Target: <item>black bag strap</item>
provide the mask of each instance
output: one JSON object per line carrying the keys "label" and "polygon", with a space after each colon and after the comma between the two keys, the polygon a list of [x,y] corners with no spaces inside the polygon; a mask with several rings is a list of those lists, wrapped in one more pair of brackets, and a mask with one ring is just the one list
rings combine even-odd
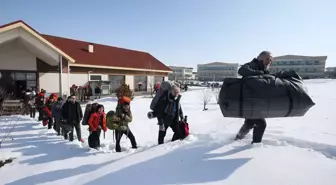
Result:
{"label": "black bag strap", "polygon": [[280,79],[283,83],[285,85],[286,91],[288,97],[289,103],[288,111],[285,116],[286,117],[287,117],[292,113],[293,107],[293,99],[292,95],[290,91],[288,82],[283,79]]}
{"label": "black bag strap", "polygon": [[246,79],[241,79],[240,84],[240,88],[239,103],[239,117],[242,118],[243,116],[243,90],[245,81],[244,80]]}

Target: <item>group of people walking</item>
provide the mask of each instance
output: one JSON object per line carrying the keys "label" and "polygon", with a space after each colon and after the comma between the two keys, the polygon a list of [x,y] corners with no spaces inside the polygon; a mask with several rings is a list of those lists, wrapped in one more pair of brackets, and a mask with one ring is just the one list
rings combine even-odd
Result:
{"label": "group of people walking", "polygon": [[[76,99],[76,95],[71,95],[65,100],[54,94],[52,94],[47,97],[45,95],[47,91],[43,90],[34,97],[33,96],[27,101],[34,106],[39,113],[38,120],[49,129],[54,129],[58,136],[63,136],[65,140],[74,141],[74,132],[76,132],[77,140],[81,142],[84,142],[81,131],[81,122],[85,120],[89,128],[90,136],[95,136],[93,141],[89,139],[89,145],[93,142],[92,148],[98,149],[100,146],[100,142],[101,132],[108,132],[107,123],[107,115],[102,104],[93,103],[88,118],[84,118],[84,117],[80,103]],[[158,138],[158,144],[163,144],[166,133],[168,128],[171,127],[174,133],[172,141],[185,138],[179,126],[179,120],[183,120],[183,113],[180,102],[181,95],[179,87],[175,86],[162,96],[157,104],[159,112],[158,113],[158,123],[159,127]],[[119,126],[114,132],[116,143],[116,152],[121,152],[120,142],[123,135],[127,136],[131,143],[132,148],[136,149],[138,147],[135,136],[128,125],[129,123],[133,121],[133,117],[130,104],[131,102],[130,98],[118,94],[118,103],[116,107],[115,112],[110,119],[113,122],[118,124]],[[31,117],[34,118],[35,116],[32,112]],[[34,112],[32,107],[31,111]]]}
{"label": "group of people walking", "polygon": [[[57,135],[61,135],[70,141],[74,141],[74,131],[76,131],[78,141],[84,142],[81,132],[81,122],[83,118],[82,108],[74,95],[69,96],[65,102],[62,98],[52,94],[48,97],[44,97],[46,92],[43,90],[33,98],[25,98],[24,103],[28,105],[30,112],[30,117],[35,118],[35,108],[39,113],[39,121],[42,121],[43,125],[48,126],[48,130],[52,128],[56,131]],[[163,144],[167,129],[170,127],[174,133],[172,141],[183,139],[187,136],[180,124],[184,117],[182,107],[180,103],[181,96],[179,87],[174,85],[169,91],[163,93],[159,99],[155,108],[159,127],[158,136],[158,144]],[[133,119],[132,113],[130,105],[131,101],[130,99],[119,94],[118,96],[118,103],[116,107],[115,112],[110,119],[112,122],[116,123],[120,126],[115,130],[116,152],[121,152],[120,140],[124,134],[130,141],[133,148],[137,148],[137,143],[134,135],[128,125]],[[87,121],[89,128],[90,136],[97,139],[93,142],[97,144],[92,144],[92,148],[96,148],[100,147],[100,137],[102,132],[107,132],[107,118],[103,105],[94,103]],[[268,74],[268,68],[273,59],[270,52],[262,52],[259,56],[241,67],[238,71],[239,75],[246,76]],[[236,136],[235,140],[243,139],[251,129],[254,129],[253,134],[253,139],[252,143],[260,143],[266,128],[266,122],[264,118],[258,119],[246,119]],[[92,143],[89,136],[89,144]]]}

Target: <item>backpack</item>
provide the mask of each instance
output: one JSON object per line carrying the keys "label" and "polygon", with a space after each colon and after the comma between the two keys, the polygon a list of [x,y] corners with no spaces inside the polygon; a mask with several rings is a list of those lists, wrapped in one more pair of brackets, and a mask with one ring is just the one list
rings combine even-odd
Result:
{"label": "backpack", "polygon": [[127,131],[128,127],[124,125],[120,125],[119,123],[116,123],[112,121],[112,117],[114,116],[115,112],[113,111],[109,111],[106,116],[106,125],[109,130]]}
{"label": "backpack", "polygon": [[113,111],[109,111],[106,115],[106,125],[109,130],[115,130],[117,129],[119,125],[116,123],[112,122],[112,117],[114,116],[115,112]]}
{"label": "backpack", "polygon": [[82,125],[88,125],[88,120],[89,120],[92,113],[94,112],[98,105],[98,103],[95,103],[91,104],[87,104],[85,110],[82,122]]}
{"label": "backpack", "polygon": [[160,85],[160,87],[157,91],[155,96],[152,100],[150,105],[150,109],[154,111],[155,113],[155,109],[158,102],[162,96],[163,95],[168,91],[171,90],[172,86],[174,85],[173,82],[167,81],[163,81]]}

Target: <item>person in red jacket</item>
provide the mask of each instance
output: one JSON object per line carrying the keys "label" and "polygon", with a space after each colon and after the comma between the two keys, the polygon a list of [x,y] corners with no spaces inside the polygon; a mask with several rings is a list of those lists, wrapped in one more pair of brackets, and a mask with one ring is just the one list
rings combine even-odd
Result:
{"label": "person in red jacket", "polygon": [[104,111],[104,106],[99,104],[97,107],[97,111],[91,114],[89,119],[88,122],[91,133],[96,132],[97,132],[98,137],[100,137],[101,131],[102,129],[105,133],[107,131],[106,120],[106,113]]}

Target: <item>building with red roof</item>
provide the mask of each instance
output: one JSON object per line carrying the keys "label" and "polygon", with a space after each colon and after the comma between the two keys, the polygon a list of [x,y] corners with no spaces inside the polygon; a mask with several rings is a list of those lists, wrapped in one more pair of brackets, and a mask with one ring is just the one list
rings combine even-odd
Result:
{"label": "building with red roof", "polygon": [[[18,97],[19,92],[28,88],[32,88],[37,90],[44,89],[48,92],[60,93],[69,95],[70,91],[70,87],[74,84],[77,86],[84,86],[90,84],[93,88],[98,82],[102,84],[103,94],[110,94],[123,83],[130,85],[131,89],[138,91],[150,91],[150,86],[167,78],[169,74],[172,70],[150,54],[146,52],[138,51],[82,41],[42,34],[35,30],[22,20],[0,26],[0,86]],[[140,81],[143,84],[139,90],[138,85]]]}

